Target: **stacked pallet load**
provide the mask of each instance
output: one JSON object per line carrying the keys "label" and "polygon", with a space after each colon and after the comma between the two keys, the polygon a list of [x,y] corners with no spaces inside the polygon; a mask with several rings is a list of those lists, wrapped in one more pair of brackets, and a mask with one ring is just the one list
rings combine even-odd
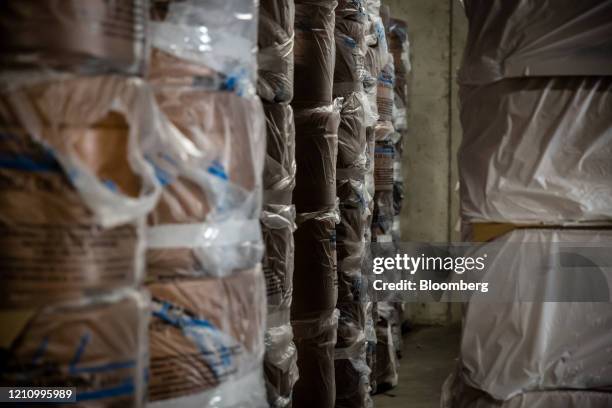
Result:
{"label": "stacked pallet load", "polygon": [[333,100],[333,82],[335,59],[334,26],[336,2],[325,0],[295,0],[295,26],[294,63],[295,77],[301,79],[294,82],[293,108],[295,125],[296,185],[293,195],[293,202],[296,208],[295,257],[293,296],[291,307],[291,320],[298,357],[299,378],[294,388],[293,406],[297,408],[332,408],[335,403],[334,350],[336,342],[338,315],[336,308],[337,293],[336,224],[338,220],[336,197],[336,165],[338,148],[339,104]]}
{"label": "stacked pallet load", "polygon": [[52,2],[21,0],[1,2],[0,9],[1,62],[0,85],[0,271],[3,358],[0,385],[12,387],[76,387],[76,406],[144,407],[146,394],[147,344],[150,298],[141,288],[144,269],[145,219],[160,195],[160,186],[138,145],[142,140],[159,136],[161,118],[146,84],[140,79],[146,58],[145,39],[147,20],[143,2],[68,1]]}
{"label": "stacked pallet load", "polygon": [[[407,23],[402,20],[391,18],[389,23],[388,36],[389,51],[393,57],[395,72],[395,78],[393,108],[394,144],[395,151],[393,169],[393,219],[391,231],[393,241],[397,246],[401,241],[400,215],[404,198],[404,184],[402,170],[403,145],[408,130],[407,123],[407,81],[410,70],[409,49]],[[402,357],[402,328],[404,309],[404,303],[396,302],[394,306],[394,322],[392,329],[394,344],[398,358]]]}
{"label": "stacked pallet load", "polygon": [[263,252],[260,224],[263,164],[265,157],[265,119],[260,100],[256,93],[257,7],[253,0],[243,0],[230,2],[189,0],[165,1],[154,1],[151,6],[151,64],[147,78],[153,89],[159,107],[171,122],[161,139],[144,147],[148,160],[154,164],[156,174],[163,186],[160,202],[148,217],[147,286],[153,297],[153,316],[149,328],[151,361],[148,384],[149,407],[195,406],[200,407],[267,407],[263,368],[266,305],[265,284],[260,263]]}
{"label": "stacked pallet load", "polygon": [[[593,0],[578,3],[566,0],[545,5],[533,0],[494,1],[470,0],[464,3],[470,23],[468,44],[460,76],[461,117],[464,133],[459,159],[461,183],[461,212],[466,240],[491,242],[498,247],[499,257],[513,255],[514,263],[499,266],[493,258],[484,279],[502,284],[501,293],[531,293],[530,302],[472,302],[466,305],[459,365],[445,387],[444,406],[456,408],[520,407],[599,408],[612,406],[612,360],[609,346],[612,342],[612,312],[610,302],[609,248],[612,241],[612,88],[612,2]],[[540,263],[548,267],[539,274],[532,273]],[[517,256],[530,247],[531,257]],[[528,327],[529,337],[522,336]]]}
{"label": "stacked pallet load", "polygon": [[[388,48],[387,30],[389,22],[389,8],[385,6],[380,6],[380,13],[382,25],[379,29],[380,42],[384,42],[378,57],[380,72],[377,78],[377,102],[378,120],[374,129],[375,143],[375,165],[374,174],[375,188],[372,227],[372,241],[377,244],[392,245],[393,241],[392,229],[394,220],[393,179],[397,137],[393,123],[393,112],[395,77],[393,57]],[[395,387],[398,381],[398,369],[399,365],[393,333],[398,330],[397,310],[394,304],[387,301],[381,301],[376,304],[377,311],[376,328],[377,345],[376,350],[376,393]]]}
{"label": "stacked pallet load", "polygon": [[365,248],[365,226],[368,219],[365,179],[368,168],[366,129],[366,112],[370,108],[362,85],[365,78],[365,31],[367,18],[363,4],[359,1],[340,0],[336,9],[335,29],[336,59],[334,78],[334,97],[342,99],[338,137],[338,157],[336,165],[336,184],[339,206],[340,222],[337,227],[338,295],[337,307],[339,311],[338,332],[335,354],[336,407],[366,407],[371,405],[369,380],[370,370],[366,361],[366,320],[367,306],[366,291],[361,271]]}
{"label": "stacked pallet load", "polygon": [[295,184],[296,167],[295,158],[295,131],[291,103],[293,92],[293,59],[295,7],[293,0],[264,0],[260,2],[259,27],[258,82],[257,91],[262,101],[266,116],[267,138],[267,148],[263,179],[264,196],[261,223],[265,247],[263,266],[266,281],[267,301],[267,326],[265,338],[266,349],[264,362],[268,400],[271,407],[282,408],[291,406],[293,386],[298,378],[296,349],[293,340],[293,332],[290,322],[290,310],[292,297],[294,257],[295,208],[292,203],[292,195]]}
{"label": "stacked pallet load", "polygon": [[[365,41],[366,41],[363,88],[367,98],[367,107],[370,111],[366,113],[366,134],[367,170],[365,176],[365,188],[366,192],[365,199],[367,207],[367,218],[365,224],[364,239],[367,247],[372,241],[372,225],[374,209],[375,183],[375,131],[379,116],[378,115],[377,99],[378,81],[381,72],[382,62],[387,53],[387,45],[384,28],[380,14],[380,0],[367,0],[365,6],[367,20]],[[372,393],[376,391],[376,351],[377,341],[375,323],[378,319],[377,304],[368,299],[367,304],[368,310],[366,316],[366,359],[371,372],[370,377],[370,387]]]}

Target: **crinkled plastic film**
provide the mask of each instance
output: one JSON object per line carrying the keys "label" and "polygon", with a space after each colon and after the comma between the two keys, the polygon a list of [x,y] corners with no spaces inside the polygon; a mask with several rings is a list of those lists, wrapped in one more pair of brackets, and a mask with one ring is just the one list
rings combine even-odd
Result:
{"label": "crinkled plastic film", "polygon": [[441,408],[548,408],[553,407],[576,408],[608,408],[612,402],[612,393],[606,392],[571,390],[553,390],[537,392],[529,392],[518,395],[506,401],[495,400],[482,391],[469,387],[455,375],[451,375],[444,384],[441,402]]}
{"label": "crinkled plastic film", "polygon": [[293,190],[295,186],[295,180],[297,168],[295,158],[295,126],[293,118],[293,111],[291,106],[283,104],[272,104],[264,103],[264,110],[266,114],[267,134],[267,151],[263,177],[264,185],[264,203],[290,204]]}
{"label": "crinkled plastic film", "polygon": [[288,323],[281,326],[269,328],[266,333],[266,354],[264,362],[267,383],[268,397],[271,406],[275,408],[282,408],[291,406],[293,386],[299,377],[297,365],[297,350],[293,340],[293,331],[291,325]]}
{"label": "crinkled plastic film", "polygon": [[386,54],[386,60],[382,65],[382,69],[378,77],[377,96],[377,108],[379,117],[379,121],[386,122],[393,122],[393,116],[394,91],[395,81],[395,76],[393,59],[391,54]]}
{"label": "crinkled plastic film", "polygon": [[396,349],[394,344],[392,315],[384,313],[384,305],[388,309],[392,308],[391,304],[383,305],[387,302],[378,302],[378,320],[376,323],[377,342],[376,347],[376,370],[375,374],[376,378],[377,390],[379,392],[383,390],[395,387],[398,383],[398,371],[399,363],[397,360]]}
{"label": "crinkled plastic film", "polygon": [[[343,100],[342,107],[340,111],[340,123],[338,133],[338,156],[336,165],[339,172],[344,172],[344,174],[338,174],[336,178],[362,178],[366,170],[367,159],[366,152],[366,137],[365,114],[364,106],[365,104],[365,98],[363,92],[355,92],[345,96]],[[347,175],[347,171],[353,172]]]}
{"label": "crinkled plastic film", "polygon": [[612,45],[612,3],[606,0],[588,0],[577,2],[570,0],[550,1],[528,0],[465,0],[465,10],[470,23],[465,56],[459,74],[460,84],[480,85],[508,78],[540,76],[544,77],[565,76],[612,76],[612,56],[610,52]]}
{"label": "crinkled plastic film", "polygon": [[[612,79],[605,77],[579,78],[539,78],[506,80],[488,85],[473,87],[463,86],[461,91],[463,138],[459,153],[462,203],[462,217],[469,222],[496,222],[560,224],[582,222],[609,225],[612,218],[612,184],[610,180],[612,173],[612,122],[609,114],[612,110]],[[477,118],[488,117],[486,124]]]}
{"label": "crinkled plastic film", "polygon": [[297,183],[293,195],[293,201],[298,213],[318,212],[326,209],[330,210],[334,208],[336,203],[336,167],[338,147],[338,129],[340,121],[340,112],[341,100],[337,100],[334,104],[312,109],[298,109],[294,107],[294,111],[296,134],[296,145]]}
{"label": "crinkled plastic film", "polygon": [[334,29],[335,15],[334,11],[337,5],[336,0],[296,0],[294,57],[295,71],[295,77],[300,79],[294,83],[294,94],[293,101],[294,105],[299,104],[312,105],[324,105],[332,103],[332,96],[335,60],[335,52]]}
{"label": "crinkled plastic film", "polygon": [[293,0],[278,1],[274,0],[262,0],[260,4],[258,68],[258,86],[257,93],[263,99],[270,102],[290,102],[293,97],[293,74],[294,66],[293,58],[294,36],[295,4]]}
{"label": "crinkled plastic film", "polygon": [[263,267],[266,283],[269,327],[280,325],[288,322],[292,296],[294,261],[294,255],[295,251],[293,233],[296,227],[294,220],[295,214],[293,207],[289,206],[285,212],[283,208],[277,212],[263,212],[262,217],[262,226],[263,238],[266,250],[266,254],[263,260]]}
{"label": "crinkled plastic film", "polygon": [[[268,407],[262,363],[265,349],[264,338],[266,327],[266,292],[263,274],[259,265],[263,252],[260,221],[261,214],[266,130],[261,100],[255,94],[257,19],[257,5],[255,1],[209,2],[205,5],[194,0],[155,3],[153,10],[153,53],[149,77],[161,110],[173,125],[173,131],[144,147],[164,187],[160,202],[149,217],[148,286],[154,298],[153,322],[150,327],[152,365],[149,386],[149,398],[151,407]],[[265,209],[270,212],[269,224],[277,228],[286,212],[272,204]]]}
{"label": "crinkled plastic film", "polygon": [[144,218],[159,198],[160,186],[139,145],[143,139],[154,138],[165,130],[166,124],[160,117],[151,94],[140,80],[113,76],[105,76],[77,78],[68,76],[39,76],[32,74],[4,77],[5,85],[0,102],[0,118],[2,130],[0,149],[3,158],[0,173],[3,180],[1,225],[3,266],[3,302],[33,305],[43,300],[65,298],[105,291],[120,287],[137,285],[142,280],[144,241],[143,236]]}
{"label": "crinkled plastic film", "polygon": [[6,0],[0,6],[0,61],[4,67],[9,67],[18,69],[31,68],[66,71],[91,74],[118,72],[129,74],[141,74],[144,69],[148,51],[146,45],[148,0],[131,0],[116,2],[97,0],[85,2],[78,0],[50,1],[26,0]]}
{"label": "crinkled plastic film", "polygon": [[[611,360],[608,347],[611,343],[612,313],[608,302],[611,295],[606,260],[591,260],[585,252],[573,254],[569,249],[560,250],[555,243],[567,244],[587,248],[592,244],[600,248],[612,243],[612,232],[603,230],[570,230],[525,229],[513,231],[493,241],[498,246],[499,260],[517,251],[515,245],[524,244],[539,252],[528,257],[515,256],[513,264],[489,258],[483,281],[495,281],[504,286],[497,289],[506,293],[546,293],[547,298],[568,301],[496,303],[472,301],[465,310],[461,348],[461,377],[468,385],[486,392],[495,398],[505,400],[528,391],[543,391],[551,389],[608,390],[612,387]],[[570,268],[591,263],[602,267],[589,267],[589,273],[576,278],[561,271],[555,274],[555,282],[551,282],[550,276],[533,277],[531,273],[538,262]],[[520,334],[527,329],[531,335],[525,337]],[[580,299],[580,293],[588,293],[588,298]],[[566,291],[569,286],[574,290],[570,294]]]}
{"label": "crinkled plastic film", "polygon": [[[151,43],[153,51],[152,63],[159,65],[153,68],[153,76],[168,81],[163,71],[165,61],[175,65],[175,58],[183,62],[183,67],[197,63],[199,74],[195,76],[197,85],[215,89],[221,88],[235,91],[242,95],[255,95],[255,79],[257,72],[257,2],[253,0],[238,0],[229,2],[222,0],[207,0],[205,4],[198,0],[184,0],[174,1],[162,0],[156,2],[154,10],[163,10],[154,14],[151,32]],[[189,80],[192,72],[178,72]],[[178,75],[170,75],[176,81]]]}
{"label": "crinkled plastic film", "polygon": [[[231,276],[219,278],[199,278],[154,282],[146,285],[153,297],[153,320],[149,330],[151,363],[149,385],[149,398],[153,406],[174,406],[182,401],[188,404],[210,407],[226,406],[228,389],[255,375],[261,375],[260,367],[264,351],[264,335],[266,318],[264,281],[259,267],[248,270],[234,272]],[[241,389],[241,405],[266,406],[265,388],[258,385]]]}
{"label": "crinkled plastic film", "polygon": [[[261,258],[262,250],[258,219],[261,206],[262,171],[265,143],[265,128],[260,101],[253,97],[242,97],[230,92],[210,91],[197,88],[162,87],[155,89],[160,108],[179,131],[145,148],[156,168],[156,173],[164,185],[160,202],[149,218],[149,275],[174,273],[178,275],[221,274],[252,266]],[[180,253],[185,247],[187,256],[173,272],[168,269],[168,260],[181,257]]]}
{"label": "crinkled plastic film", "polygon": [[31,387],[33,383],[40,387],[78,385],[77,405],[66,405],[82,407],[101,406],[116,406],[145,407],[148,361],[147,327],[149,320],[150,297],[146,293],[128,289],[115,291],[111,294],[51,304],[38,308],[3,309],[0,313],[3,324],[2,338],[3,368],[0,378],[0,385],[14,387]]}
{"label": "crinkled plastic film", "polygon": [[339,220],[337,212],[322,212],[305,215],[298,214],[297,221],[298,227],[294,235],[295,243],[295,267],[293,291],[294,295],[291,310],[291,320],[303,320],[313,318],[334,309],[337,301],[338,292],[336,246],[336,224]]}
{"label": "crinkled plastic film", "polygon": [[295,336],[295,341],[298,352],[298,365],[301,378],[308,378],[309,382],[297,380],[294,390],[295,397],[294,406],[332,408],[335,404],[334,352],[338,319],[338,311],[333,309],[329,312],[323,313],[317,318],[298,320],[293,319],[292,324]]}

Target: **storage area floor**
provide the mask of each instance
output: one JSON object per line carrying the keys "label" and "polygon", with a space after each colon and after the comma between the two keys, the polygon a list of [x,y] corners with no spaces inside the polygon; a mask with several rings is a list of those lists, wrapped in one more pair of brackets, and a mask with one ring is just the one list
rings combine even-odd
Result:
{"label": "storage area floor", "polygon": [[445,327],[417,327],[404,336],[403,358],[400,360],[399,383],[397,387],[387,392],[374,396],[374,408],[439,408],[440,404],[441,389],[444,382],[453,369],[459,351],[460,331],[460,325]]}

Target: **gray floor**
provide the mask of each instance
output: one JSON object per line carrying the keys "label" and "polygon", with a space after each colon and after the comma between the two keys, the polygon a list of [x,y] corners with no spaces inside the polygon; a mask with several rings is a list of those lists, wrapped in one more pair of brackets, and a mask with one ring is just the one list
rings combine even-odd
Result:
{"label": "gray floor", "polygon": [[439,404],[442,384],[454,367],[455,360],[458,354],[460,330],[459,326],[451,327],[426,327],[418,328],[404,337],[404,354],[400,362],[399,381],[398,387],[385,393],[374,396],[374,408],[439,408]]}

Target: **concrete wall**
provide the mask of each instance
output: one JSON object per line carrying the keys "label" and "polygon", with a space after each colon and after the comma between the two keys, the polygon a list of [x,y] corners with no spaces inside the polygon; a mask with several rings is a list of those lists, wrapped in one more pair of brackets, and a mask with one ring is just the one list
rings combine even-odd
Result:
{"label": "concrete wall", "polygon": [[[383,0],[391,9],[391,16],[407,21],[411,48],[412,71],[409,80],[408,132],[404,144],[404,161],[403,166],[405,189],[405,201],[401,216],[402,241],[440,242],[457,241],[458,203],[456,154],[461,138],[461,129],[458,117],[456,74],[463,50],[467,33],[467,22],[459,0]],[[407,315],[415,324],[443,324],[455,321],[460,317],[458,305],[438,304],[407,304]]]}

